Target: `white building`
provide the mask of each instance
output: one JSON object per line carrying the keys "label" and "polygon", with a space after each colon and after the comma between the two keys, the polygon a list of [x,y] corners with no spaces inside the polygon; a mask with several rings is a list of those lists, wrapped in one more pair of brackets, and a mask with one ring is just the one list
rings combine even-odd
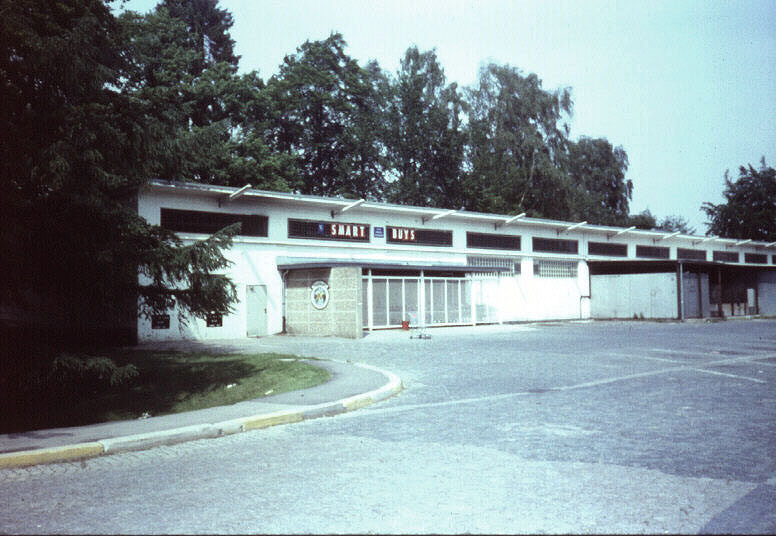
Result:
{"label": "white building", "polygon": [[232,315],[213,314],[208,320],[190,319],[187,326],[178,326],[176,312],[138,321],[138,340],[215,339],[267,335],[281,332],[360,337],[365,330],[401,327],[405,324],[430,326],[594,318],[679,318],[749,314],[776,314],[776,243],[694,236],[532,218],[406,206],[197,184],[155,181],[138,194],[138,211],[146,220],[177,232],[185,240],[198,240],[236,220],[244,224],[226,256],[233,262],[228,274],[237,287],[239,300]]}

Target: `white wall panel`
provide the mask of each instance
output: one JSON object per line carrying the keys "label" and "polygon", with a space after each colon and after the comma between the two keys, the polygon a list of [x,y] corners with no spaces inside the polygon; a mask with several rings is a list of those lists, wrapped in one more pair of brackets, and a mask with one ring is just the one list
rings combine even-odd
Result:
{"label": "white wall panel", "polygon": [[776,314],[776,271],[760,272],[758,287],[758,301],[760,314],[768,315],[772,315]]}
{"label": "white wall panel", "polygon": [[591,280],[591,317],[596,318],[633,318],[634,316],[646,318],[676,318],[678,310],[676,277],[676,273],[648,273],[638,274],[592,275]]}

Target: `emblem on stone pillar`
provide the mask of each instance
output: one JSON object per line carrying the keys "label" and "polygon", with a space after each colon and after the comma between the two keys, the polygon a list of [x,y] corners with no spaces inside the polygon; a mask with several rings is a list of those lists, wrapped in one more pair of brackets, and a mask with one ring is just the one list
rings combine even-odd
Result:
{"label": "emblem on stone pillar", "polygon": [[318,280],[313,282],[311,286],[310,296],[311,302],[314,308],[320,310],[324,309],[327,307],[329,300],[329,286],[324,280]]}

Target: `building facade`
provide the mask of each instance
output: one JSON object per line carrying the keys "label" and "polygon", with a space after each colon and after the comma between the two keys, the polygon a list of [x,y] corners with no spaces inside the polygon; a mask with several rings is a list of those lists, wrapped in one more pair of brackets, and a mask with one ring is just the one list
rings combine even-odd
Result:
{"label": "building facade", "polygon": [[155,181],[138,194],[138,213],[150,222],[174,231],[184,240],[199,240],[233,222],[242,222],[242,230],[225,253],[232,264],[227,273],[237,286],[239,301],[230,315],[214,312],[207,320],[193,319],[179,326],[176,311],[137,321],[138,340],[218,339],[286,333],[359,337],[371,329],[596,318],[682,318],[776,313],[776,243],[694,236],[515,216],[415,207],[207,185]]}

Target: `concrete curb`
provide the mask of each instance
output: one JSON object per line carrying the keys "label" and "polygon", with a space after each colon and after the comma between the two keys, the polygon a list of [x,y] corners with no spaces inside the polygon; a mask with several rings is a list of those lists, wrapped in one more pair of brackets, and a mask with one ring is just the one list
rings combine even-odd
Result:
{"label": "concrete curb", "polygon": [[93,442],[0,454],[0,469],[5,469],[49,463],[55,463],[89,458],[109,454],[150,449],[158,446],[175,444],[199,439],[212,438],[279,425],[332,416],[359,409],[394,396],[404,388],[400,378],[392,373],[372,366],[356,363],[355,366],[368,369],[385,375],[389,381],[380,388],[361,394],[331,402],[303,408],[299,407],[219,422],[187,426],[162,431],[105,439]]}

